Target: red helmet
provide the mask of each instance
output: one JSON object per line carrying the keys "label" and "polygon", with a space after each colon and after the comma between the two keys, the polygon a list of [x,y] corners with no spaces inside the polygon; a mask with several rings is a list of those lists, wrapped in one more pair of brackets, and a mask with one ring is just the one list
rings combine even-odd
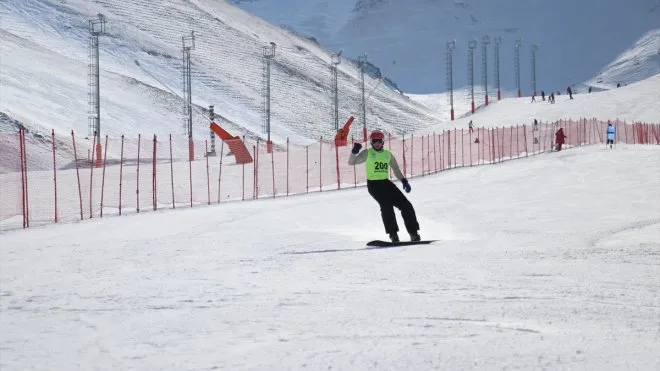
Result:
{"label": "red helmet", "polygon": [[370,136],[370,140],[377,139],[378,139],[384,140],[384,134],[383,132],[378,130],[375,130],[371,132]]}

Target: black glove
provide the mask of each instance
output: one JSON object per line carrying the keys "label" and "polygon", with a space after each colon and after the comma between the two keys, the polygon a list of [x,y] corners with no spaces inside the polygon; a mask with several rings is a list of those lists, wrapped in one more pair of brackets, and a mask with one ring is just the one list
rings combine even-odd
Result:
{"label": "black glove", "polygon": [[401,182],[406,193],[409,193],[411,191],[411,187],[407,179],[405,179],[405,178],[401,180]]}
{"label": "black glove", "polygon": [[355,142],[353,146],[352,151],[353,154],[358,154],[360,151],[362,147],[362,145],[363,144]]}

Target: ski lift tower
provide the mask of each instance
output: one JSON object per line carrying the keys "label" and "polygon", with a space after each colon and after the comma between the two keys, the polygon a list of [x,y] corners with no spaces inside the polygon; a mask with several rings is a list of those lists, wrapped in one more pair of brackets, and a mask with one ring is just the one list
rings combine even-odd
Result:
{"label": "ski lift tower", "polygon": [[446,49],[446,71],[447,87],[449,88],[450,96],[449,94],[450,106],[450,117],[453,121],[455,117],[454,113],[453,96],[453,51],[456,45],[455,39],[447,42]]}
{"label": "ski lift tower", "polygon": [[536,54],[539,46],[538,44],[534,44],[533,43],[531,52],[532,52],[531,56],[532,80],[532,87],[533,95],[536,96],[537,94],[536,72]]}
{"label": "ski lift tower", "polygon": [[495,77],[497,89],[497,96],[498,102],[501,98],[501,94],[500,75],[500,46],[502,39],[502,38],[498,36],[494,38],[495,63]]}
{"label": "ski lift tower", "polygon": [[334,111],[334,130],[336,133],[339,129],[338,94],[338,74],[337,67],[341,62],[341,57],[342,51],[331,54],[331,69],[333,81],[333,85],[332,87],[333,91]]}
{"label": "ski lift tower", "polygon": [[275,56],[276,43],[270,41],[270,46],[264,46],[262,55],[263,59],[263,67],[264,97],[263,95],[264,103],[264,119],[263,130],[267,135],[267,152],[272,153],[271,126],[271,67],[272,61]]}
{"label": "ski lift tower", "polygon": [[520,78],[520,50],[522,46],[522,40],[518,38],[515,42],[515,66],[516,84],[518,93],[518,97],[522,97],[521,85]]}
{"label": "ski lift tower", "polygon": [[468,45],[468,83],[470,87],[471,103],[471,113],[475,113],[474,87],[474,50],[477,45],[477,40],[469,40]]}
{"label": "ski lift tower", "polygon": [[95,167],[101,167],[103,163],[101,141],[100,118],[100,71],[99,48],[99,36],[105,33],[106,17],[102,14],[98,12],[98,18],[89,20],[89,28],[90,34],[89,51],[88,55],[89,59],[88,83],[89,89],[88,95],[89,101],[89,114],[88,137],[94,136],[96,155]]}
{"label": "ski lift tower", "polygon": [[181,44],[183,51],[183,111],[186,130],[186,134],[188,135],[188,159],[192,162],[195,158],[195,143],[193,139],[192,102],[192,86],[190,76],[190,51],[195,49],[195,31],[191,31],[189,36],[185,36],[181,37]]}
{"label": "ski lift tower", "polygon": [[488,92],[488,77],[487,60],[487,56],[488,46],[490,43],[490,36],[486,35],[482,37],[482,75],[483,83],[485,91],[485,105],[488,105],[489,101]]}
{"label": "ski lift tower", "polygon": [[365,66],[367,62],[367,55],[366,53],[362,56],[358,56],[358,64],[360,68],[361,82],[361,109],[363,128],[363,142],[367,143],[367,125],[366,110],[365,87],[365,82],[364,78],[365,72]]}

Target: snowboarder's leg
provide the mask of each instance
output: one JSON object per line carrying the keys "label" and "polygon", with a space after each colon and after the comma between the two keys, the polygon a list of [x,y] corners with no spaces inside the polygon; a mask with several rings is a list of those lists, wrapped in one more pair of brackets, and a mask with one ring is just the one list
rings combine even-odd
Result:
{"label": "snowboarder's leg", "polygon": [[402,217],[404,221],[407,232],[412,236],[417,235],[418,230],[420,229],[414,208],[410,202],[401,191],[394,183],[390,182],[390,191],[392,202],[394,206],[401,210]]}
{"label": "snowboarder's leg", "polygon": [[397,233],[399,229],[394,211],[394,207],[388,185],[389,181],[373,181],[368,183],[368,190],[370,194],[378,203],[380,207],[382,219],[386,233],[390,235]]}

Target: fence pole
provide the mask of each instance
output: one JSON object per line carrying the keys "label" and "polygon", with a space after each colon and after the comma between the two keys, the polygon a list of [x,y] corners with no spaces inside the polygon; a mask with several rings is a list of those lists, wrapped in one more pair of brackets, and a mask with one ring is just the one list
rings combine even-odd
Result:
{"label": "fence pole", "polygon": [[258,146],[259,140],[257,140],[257,144],[253,146],[253,152],[255,159],[253,163],[253,185],[252,198],[253,200],[258,198],[258,173],[259,161],[258,154],[259,156],[258,150]]}
{"label": "fence pole", "polygon": [[58,210],[57,187],[57,182],[56,159],[56,139],[54,129],[52,129],[52,141],[53,163],[53,170],[54,192],[54,222],[58,224]]}
{"label": "fence pole", "polygon": [[455,167],[458,167],[457,158],[458,153],[457,144],[457,130],[458,129],[454,128],[454,161]]}
{"label": "fence pole", "polygon": [[121,141],[120,160],[120,168],[119,189],[119,215],[122,215],[122,190],[123,168],[123,160],[124,140],[124,136],[122,133],[121,137]]}
{"label": "fence pole", "polygon": [[405,143],[405,135],[402,135],[402,149],[403,167],[403,173],[404,177],[406,177],[407,169],[407,165],[405,153],[405,148],[406,150]]}
{"label": "fence pole", "polygon": [[472,139],[472,135],[473,129],[469,129],[469,139],[468,137],[469,143],[469,149],[470,163],[470,167],[474,166],[473,165],[472,145],[473,143]]}
{"label": "fence pole", "polygon": [[438,171],[437,165],[437,161],[436,142],[436,133],[434,130],[433,134],[433,138],[434,156],[434,173],[437,173]]}
{"label": "fence pole", "polygon": [[411,178],[414,177],[414,134],[411,134],[411,138],[410,141],[411,145],[410,154],[410,176]]}
{"label": "fence pole", "polygon": [[141,138],[141,134],[138,134],[138,139],[137,158],[136,179],[136,212],[138,213],[140,212],[139,193],[139,180],[140,158]]}
{"label": "fence pole", "polygon": [[83,214],[82,195],[80,182],[79,171],[78,161],[76,148],[74,131],[73,130],[71,131],[74,154],[74,159],[76,168],[77,180],[79,197],[80,211],[80,217],[82,221],[84,219]]}
{"label": "fence pole", "polygon": [[421,145],[421,175],[424,176],[425,163],[424,154],[424,138],[423,133],[420,137]]}
{"label": "fence pole", "polygon": [[27,184],[26,175],[27,173],[25,157],[25,151],[24,130],[22,127],[19,131],[19,156],[21,167],[21,179],[22,191],[21,200],[22,206],[23,228],[28,228],[28,215]]}
{"label": "fence pole", "polygon": [[221,143],[221,148],[219,162],[219,166],[218,187],[218,191],[217,202],[219,205],[221,198],[221,179],[222,171],[223,159],[224,153],[223,155],[224,147],[224,140],[222,140]]}
{"label": "fence pole", "polygon": [[157,210],[157,165],[156,167],[157,161],[157,137],[154,133],[153,141],[153,145],[152,168],[152,193],[153,211]]}
{"label": "fence pole", "polygon": [[172,209],[175,209],[175,202],[174,181],[173,163],[172,146],[172,136],[173,135],[169,134],[169,142],[170,162],[170,166],[171,174],[170,172],[172,199]]}
{"label": "fence pole", "polygon": [[437,138],[438,144],[439,162],[440,164],[440,171],[444,170],[443,152],[443,136],[444,130],[440,135],[439,133]]}
{"label": "fence pole", "polygon": [[189,185],[190,203],[190,207],[193,207],[193,190],[192,169],[192,163],[194,156],[194,152],[192,152],[194,147],[194,142],[191,138],[189,141],[189,154],[188,158],[189,168]]}
{"label": "fence pole", "polygon": [[[93,186],[93,170],[95,166],[95,157],[96,151],[92,150],[91,156],[90,169],[90,175],[89,198],[89,218],[91,219],[93,216],[92,206]],[[96,142],[96,132],[94,132],[93,143],[92,149],[96,148],[97,143]]]}
{"label": "fence pole", "polygon": [[242,166],[242,201],[246,200],[245,199],[245,163],[243,163]]}
{"label": "fence pole", "polygon": [[108,135],[106,135],[105,141],[105,145],[103,159],[102,185],[100,200],[100,217],[104,216],[103,215],[104,190],[105,179],[106,169],[107,151],[108,145]]}
{"label": "fence pole", "polygon": [[448,164],[448,169],[452,168],[451,167],[452,162],[451,161],[451,130],[447,130],[447,140],[448,148],[447,146]]}
{"label": "fence pole", "polygon": [[465,142],[464,137],[464,128],[461,128],[461,166],[463,167],[465,166],[464,155],[465,154],[464,147]]}
{"label": "fence pole", "polygon": [[319,142],[319,184],[320,188],[319,192],[321,192],[323,191],[322,186],[322,143],[322,137],[321,135]]}
{"label": "fence pole", "polygon": [[336,161],[336,166],[337,184],[337,188],[338,190],[341,189],[340,184],[340,174],[339,155],[339,149],[337,145],[335,143]]}
{"label": "fence pole", "polygon": [[427,134],[427,170],[429,174],[431,174],[430,161],[430,134]]}
{"label": "fence pole", "polygon": [[274,156],[275,150],[271,149],[271,161],[272,181],[272,186],[273,198],[275,198],[276,197],[275,180],[274,158]]}
{"label": "fence pole", "polygon": [[210,176],[209,163],[209,159],[208,140],[205,140],[206,161],[206,165],[207,185],[207,205],[211,205],[210,194]]}
{"label": "fence pole", "polygon": [[259,139],[257,139],[256,144],[257,145],[253,145],[253,151],[255,159],[255,161],[253,164],[253,199],[258,199],[259,195],[259,189],[258,191],[259,186],[258,182],[259,170]]}

